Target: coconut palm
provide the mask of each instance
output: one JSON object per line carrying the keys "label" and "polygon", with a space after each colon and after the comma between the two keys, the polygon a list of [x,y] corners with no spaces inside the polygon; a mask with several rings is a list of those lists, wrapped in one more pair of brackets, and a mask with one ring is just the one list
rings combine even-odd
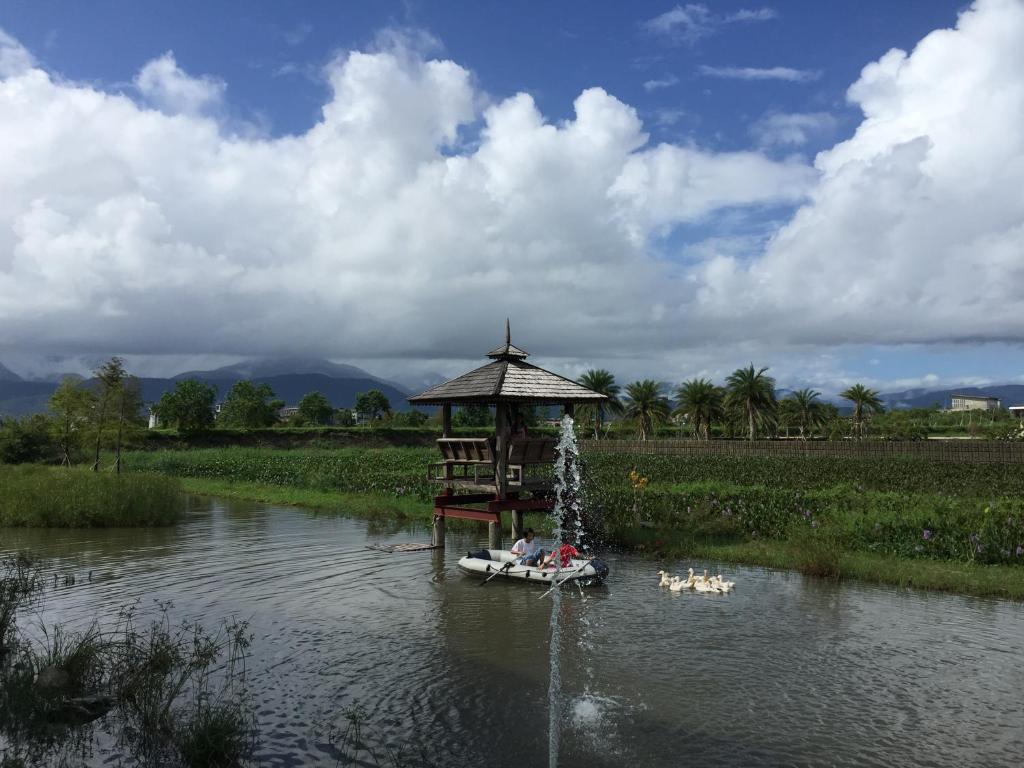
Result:
{"label": "coconut palm", "polygon": [[861,384],[856,384],[839,394],[843,398],[849,400],[854,404],[853,421],[854,431],[858,438],[863,437],[863,431],[864,421],[872,415],[884,412],[884,407],[877,391],[869,389]]}
{"label": "coconut palm", "polygon": [[775,379],[766,375],[767,367],[756,370],[752,364],[747,367],[735,370],[726,380],[727,388],[726,405],[744,414],[748,429],[748,440],[755,440],[758,425],[767,426],[772,422],[777,405],[775,395]]}
{"label": "coconut palm", "polygon": [[677,404],[674,414],[686,417],[692,425],[696,436],[701,439],[708,440],[712,423],[723,418],[723,403],[724,395],[721,389],[705,378],[696,378],[681,384],[675,393]]}
{"label": "coconut palm", "polygon": [[822,424],[822,403],[818,401],[821,393],[811,389],[801,389],[793,392],[779,405],[787,411],[790,423],[799,428],[800,439],[807,440],[808,434]]}
{"label": "coconut palm", "polygon": [[594,427],[595,439],[599,438],[600,432],[605,419],[606,409],[612,413],[620,413],[622,409],[622,404],[619,398],[620,388],[616,382],[613,374],[604,369],[592,369],[585,372],[578,381],[581,385],[606,396],[608,400],[593,406],[587,406],[583,409],[585,413],[592,410],[594,417]]}
{"label": "coconut palm", "polygon": [[624,408],[624,413],[626,417],[636,422],[640,440],[646,440],[648,435],[652,434],[656,425],[662,423],[668,419],[670,411],[668,399],[661,394],[661,385],[653,380],[648,379],[634,382],[626,386]]}

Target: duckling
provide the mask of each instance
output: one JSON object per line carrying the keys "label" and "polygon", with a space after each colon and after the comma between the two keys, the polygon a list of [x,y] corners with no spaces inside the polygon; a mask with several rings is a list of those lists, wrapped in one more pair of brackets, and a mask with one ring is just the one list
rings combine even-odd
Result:
{"label": "duckling", "polygon": [[670,586],[672,581],[666,571],[660,570],[659,569],[658,574],[660,577],[660,581],[659,586],[663,587]]}
{"label": "duckling", "polygon": [[675,576],[671,581],[669,588],[672,592],[678,592],[683,590],[686,586],[686,582],[682,580]]}

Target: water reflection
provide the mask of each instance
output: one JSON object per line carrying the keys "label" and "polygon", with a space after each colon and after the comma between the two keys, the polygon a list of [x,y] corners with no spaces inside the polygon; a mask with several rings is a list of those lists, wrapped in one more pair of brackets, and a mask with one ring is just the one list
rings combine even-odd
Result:
{"label": "water reflection", "polygon": [[[804,579],[795,574],[722,566],[740,585],[729,595],[672,594],[657,587],[653,563],[611,556],[612,577],[605,589],[563,594],[562,678],[565,706],[561,765],[774,765],[787,764],[926,765],[1017,765],[1024,746],[1024,607],[1004,602]],[[484,586],[454,569],[459,554],[482,545],[486,536],[451,535],[448,550],[393,555],[366,549],[367,544],[426,540],[422,527],[384,526],[266,506],[193,500],[188,521],[173,529],[58,531],[0,530],[0,549],[33,548],[53,558],[56,570],[77,574],[77,585],[52,589],[41,610],[44,619],[84,624],[139,599],[143,612],[159,601],[173,601],[176,614],[215,623],[224,615],[250,619],[255,637],[249,666],[263,738],[260,757],[265,765],[334,764],[339,755],[325,734],[356,702],[365,708],[373,738],[421,751],[433,765],[541,765],[546,760],[549,602],[537,600],[543,590],[496,580]],[[718,564],[692,563],[716,573]]]}

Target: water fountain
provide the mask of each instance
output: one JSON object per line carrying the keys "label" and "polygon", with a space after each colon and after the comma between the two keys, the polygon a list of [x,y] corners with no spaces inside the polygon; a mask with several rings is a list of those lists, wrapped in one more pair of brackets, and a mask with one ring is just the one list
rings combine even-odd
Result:
{"label": "water fountain", "polygon": [[[555,466],[556,477],[553,538],[556,552],[563,542],[575,544],[581,549],[585,548],[581,500],[581,483],[578,453],[572,417],[566,414],[562,419]],[[550,625],[549,728],[549,768],[556,768],[559,754],[561,714],[561,681],[560,658],[561,626],[561,558],[557,556],[554,560],[556,570],[553,577],[552,604]]]}

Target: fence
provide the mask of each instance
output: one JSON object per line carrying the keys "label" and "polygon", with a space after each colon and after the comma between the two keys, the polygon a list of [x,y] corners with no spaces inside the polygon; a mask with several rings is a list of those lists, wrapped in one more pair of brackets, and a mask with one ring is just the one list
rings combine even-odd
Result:
{"label": "fence", "polygon": [[642,455],[706,456],[796,457],[852,458],[910,458],[965,463],[1001,463],[1024,464],[1024,442],[1015,442],[980,440],[865,441],[737,440],[716,440],[704,441],[688,439],[624,440],[588,440],[582,441],[581,449],[585,452]]}

